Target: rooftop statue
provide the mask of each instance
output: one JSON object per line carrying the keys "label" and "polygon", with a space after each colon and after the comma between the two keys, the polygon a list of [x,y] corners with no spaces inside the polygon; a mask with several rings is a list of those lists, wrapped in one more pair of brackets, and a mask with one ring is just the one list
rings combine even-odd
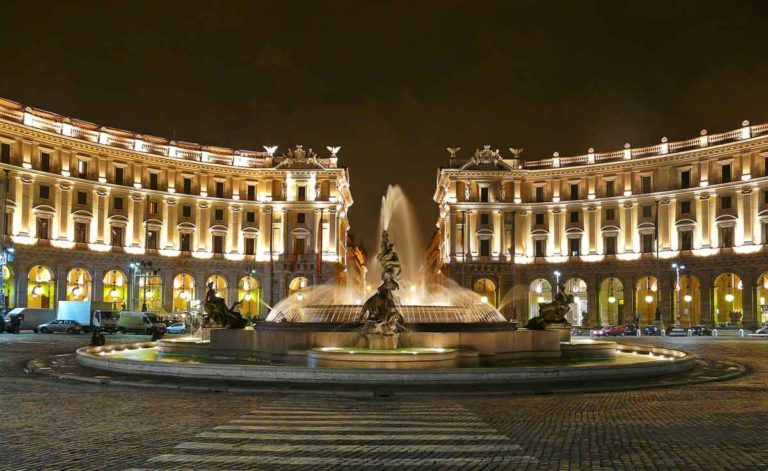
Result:
{"label": "rooftop statue", "polygon": [[235,329],[241,329],[245,327],[246,321],[239,312],[235,311],[235,307],[240,303],[238,302],[234,303],[231,308],[228,308],[224,299],[217,296],[216,292],[213,288],[213,282],[207,283],[207,290],[203,305],[206,314],[203,321],[204,325],[216,324],[226,328]]}

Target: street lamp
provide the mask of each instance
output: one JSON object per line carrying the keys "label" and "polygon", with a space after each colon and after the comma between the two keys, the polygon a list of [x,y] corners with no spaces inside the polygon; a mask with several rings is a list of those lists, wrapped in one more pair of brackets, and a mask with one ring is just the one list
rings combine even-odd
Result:
{"label": "street lamp", "polygon": [[558,270],[555,270],[554,273],[556,284],[555,291],[556,293],[559,292],[559,281],[561,274],[562,273]]}

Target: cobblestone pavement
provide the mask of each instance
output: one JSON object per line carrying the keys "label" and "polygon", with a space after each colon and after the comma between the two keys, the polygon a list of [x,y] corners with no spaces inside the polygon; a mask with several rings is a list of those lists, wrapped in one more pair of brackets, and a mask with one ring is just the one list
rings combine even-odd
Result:
{"label": "cobblestone pavement", "polygon": [[[203,469],[408,469],[655,470],[768,470],[768,340],[632,338],[631,342],[652,342],[694,351],[706,357],[736,361],[750,368],[750,374],[732,381],[674,388],[606,393],[515,396],[360,399],[276,395],[240,396],[71,383],[27,375],[22,369],[28,360],[51,354],[66,353],[89,342],[87,336],[0,334],[0,470]],[[137,341],[143,336],[109,337],[108,341]]]}

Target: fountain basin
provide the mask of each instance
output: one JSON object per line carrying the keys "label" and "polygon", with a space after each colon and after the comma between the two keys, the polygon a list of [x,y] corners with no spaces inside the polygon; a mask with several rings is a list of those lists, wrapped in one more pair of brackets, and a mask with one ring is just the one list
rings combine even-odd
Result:
{"label": "fountain basin", "polygon": [[461,353],[456,349],[434,348],[418,348],[380,349],[325,347],[312,349],[306,352],[309,366],[325,367],[380,368],[390,369],[397,368],[419,368],[456,367]]}

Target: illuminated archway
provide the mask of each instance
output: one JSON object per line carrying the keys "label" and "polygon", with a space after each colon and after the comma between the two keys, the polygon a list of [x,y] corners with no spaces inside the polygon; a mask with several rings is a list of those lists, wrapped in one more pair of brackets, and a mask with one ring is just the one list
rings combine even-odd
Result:
{"label": "illuminated archway", "polygon": [[0,307],[6,307],[10,308],[15,307],[16,303],[15,294],[15,276],[13,271],[9,265],[3,265],[2,273],[3,279],[3,294],[2,302],[0,302]]}
{"label": "illuminated archway", "polygon": [[741,325],[743,314],[743,308],[742,299],[743,287],[741,279],[734,273],[722,273],[714,280],[714,317],[716,325]]}
{"label": "illuminated archway", "polygon": [[759,324],[762,325],[768,323],[768,271],[758,276],[756,288],[757,319]]}
{"label": "illuminated archway", "polygon": [[85,268],[75,268],[70,270],[67,276],[67,280],[66,301],[85,301],[92,300],[92,279],[90,274]]}
{"label": "illuminated archway", "polygon": [[623,283],[617,278],[611,277],[603,280],[600,285],[599,296],[599,303],[600,321],[602,325],[617,325],[623,321],[623,316],[625,303],[624,298],[624,290]]}
{"label": "illuminated archway", "polygon": [[191,311],[196,297],[195,282],[191,274],[183,273],[175,276],[173,282],[173,312],[184,311]]}
{"label": "illuminated archway", "polygon": [[30,270],[28,274],[27,300],[26,305],[33,308],[53,308],[53,301],[55,298],[55,281],[51,270],[41,265],[37,265]]}
{"label": "illuminated archway", "polygon": [[658,281],[656,277],[650,276],[644,276],[639,279],[635,288],[635,314],[641,326],[649,324],[653,324],[656,318],[656,310],[658,303]]}
{"label": "illuminated archway", "polygon": [[116,307],[121,307],[127,298],[127,288],[128,284],[126,275],[121,270],[111,270],[106,273],[103,280],[103,301],[111,303]]}
{"label": "illuminated archway", "polygon": [[228,286],[226,279],[220,275],[212,275],[207,278],[206,284],[206,292],[208,288],[208,284],[213,283],[213,288],[215,291],[217,296],[221,298],[226,302],[228,298],[227,290]]}
{"label": "illuminated archway", "polygon": [[238,283],[238,300],[241,304],[240,312],[244,317],[249,318],[258,317],[259,313],[260,297],[260,289],[259,282],[254,278],[250,276],[247,276],[240,279]]}
{"label": "illuminated archway", "polygon": [[701,290],[700,283],[697,277],[687,274],[680,276],[680,283],[676,286],[674,304],[673,308],[675,313],[675,322],[685,327],[688,327],[701,324],[701,310],[700,306],[701,296]]}
{"label": "illuminated archway", "polygon": [[529,300],[528,304],[529,308],[529,318],[538,316],[539,312],[539,303],[548,302],[552,302],[552,285],[548,280],[541,278],[533,280],[529,287]]}
{"label": "illuminated archway", "polygon": [[491,280],[487,278],[482,278],[477,280],[476,280],[473,286],[473,290],[480,296],[481,302],[488,303],[495,307],[497,298],[496,287],[495,283]]}
{"label": "illuminated archway", "polygon": [[564,284],[563,290],[565,294],[573,296],[573,301],[570,305],[570,309],[566,317],[569,322],[574,325],[582,325],[586,317],[588,310],[587,287],[586,283],[584,280],[577,278],[572,278],[567,280]]}
{"label": "illuminated archway", "polygon": [[304,277],[294,277],[289,284],[289,296],[299,292],[300,291],[305,288],[309,285],[308,279]]}
{"label": "illuminated archway", "polygon": [[162,279],[156,270],[148,270],[144,271],[138,270],[135,273],[135,278],[134,289],[135,293],[133,296],[135,309],[142,310],[146,307],[146,312],[155,312],[160,311],[162,307],[163,287]]}

